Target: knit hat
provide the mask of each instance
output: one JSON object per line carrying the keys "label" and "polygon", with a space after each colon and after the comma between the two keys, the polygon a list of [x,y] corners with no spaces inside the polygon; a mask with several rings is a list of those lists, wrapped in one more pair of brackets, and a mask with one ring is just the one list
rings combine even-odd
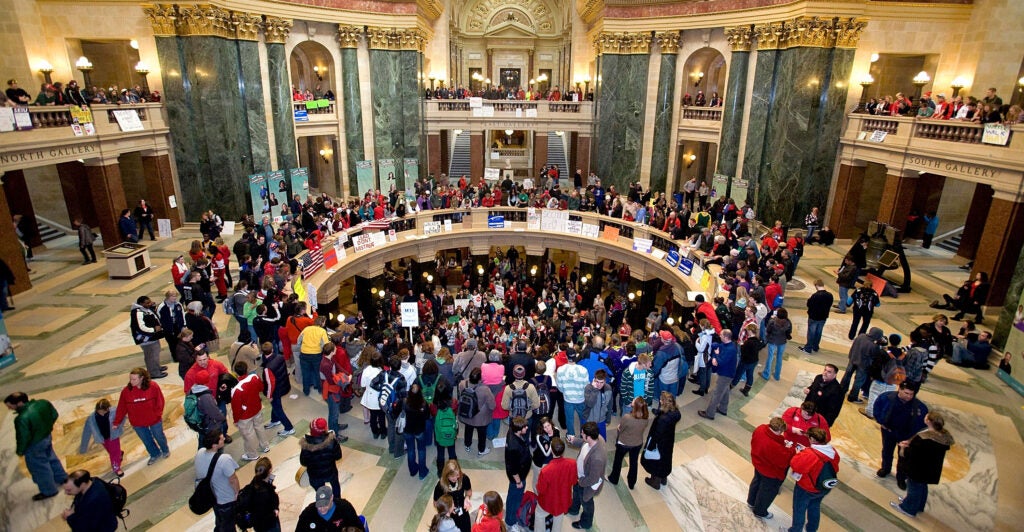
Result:
{"label": "knit hat", "polygon": [[315,437],[319,436],[323,436],[327,431],[327,420],[321,417],[313,420],[310,425],[310,435]]}
{"label": "knit hat", "polygon": [[521,365],[516,365],[513,370],[513,374],[516,379],[523,379],[526,373],[525,368]]}

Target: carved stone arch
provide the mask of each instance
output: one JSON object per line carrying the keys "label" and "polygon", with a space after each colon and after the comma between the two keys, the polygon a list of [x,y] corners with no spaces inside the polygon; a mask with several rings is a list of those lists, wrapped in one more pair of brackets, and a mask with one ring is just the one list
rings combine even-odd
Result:
{"label": "carved stone arch", "polygon": [[461,26],[462,31],[472,34],[482,34],[495,26],[493,18],[508,9],[521,11],[530,19],[531,24],[526,26],[531,28],[539,34],[554,34],[562,30],[559,22],[560,13],[553,9],[547,0],[477,0],[464,8]]}

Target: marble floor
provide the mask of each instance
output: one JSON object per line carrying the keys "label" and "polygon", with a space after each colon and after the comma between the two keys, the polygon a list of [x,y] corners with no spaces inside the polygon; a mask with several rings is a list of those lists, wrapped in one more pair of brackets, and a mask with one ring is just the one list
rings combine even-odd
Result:
{"label": "marble floor", "polygon": [[[54,432],[55,449],[69,469],[82,468],[110,477],[106,453],[97,445],[78,455],[81,427],[100,397],[115,400],[130,368],[142,364],[141,354],[129,337],[127,309],[138,295],[147,294],[156,299],[170,286],[169,263],[198,235],[194,226],[149,246],[156,268],[130,281],[107,280],[103,263],[81,266],[77,248],[37,249],[32,290],[16,296],[17,309],[4,316],[17,349],[18,363],[0,372],[0,394],[18,390],[53,401],[61,416]],[[1019,530],[1024,518],[1024,481],[1024,461],[1020,460],[1024,400],[990,373],[940,364],[919,396],[933,409],[944,412],[957,444],[948,454],[941,484],[931,487],[927,510],[913,520],[892,511],[887,503],[901,493],[892,478],[876,479],[881,442],[877,425],[846,405],[832,430],[834,444],[842,457],[839,486],[823,502],[822,530],[894,530]],[[752,471],[749,460],[750,432],[774,413],[801,400],[799,391],[828,361],[845,369],[850,315],[833,315],[827,323],[821,352],[812,356],[798,350],[807,329],[803,301],[811,292],[814,278],[823,278],[830,289],[844,246],[807,248],[793,287],[786,294],[795,326],[779,382],[757,379],[749,398],[734,394],[729,414],[708,422],[695,415],[705,402],[686,390],[678,400],[684,417],[677,430],[673,472],[665,489],[654,491],[640,481],[635,489],[608,485],[597,498],[595,530],[783,530],[791,524],[792,480],[786,483],[772,508],[773,520],[754,519],[744,503]],[[129,491],[129,530],[210,530],[213,516],[193,516],[185,504],[192,487],[195,436],[182,421],[182,384],[172,367],[171,376],[159,381],[167,400],[164,420],[172,457],[147,467],[145,452],[134,432],[121,438],[127,456],[123,483]],[[372,530],[425,530],[430,518],[434,475],[423,481],[408,476],[404,461],[389,457],[381,441],[371,439],[358,409],[342,416],[351,427],[340,466],[343,495],[367,518]],[[15,450],[11,413],[0,411],[0,530],[67,530],[59,516],[70,500],[62,495],[41,503],[29,500],[36,490]],[[918,252],[910,248],[915,290],[896,299],[885,298],[872,324],[904,335],[933,314],[926,304],[943,292],[952,292],[965,274],[941,251]],[[297,482],[299,436],[281,438],[268,431],[284,530],[294,530],[298,513],[314,495]],[[482,457],[474,454],[461,460],[474,485],[474,505],[487,489],[506,490],[501,452]],[[326,413],[321,399],[297,397],[283,404],[301,436],[311,420]],[[214,320],[226,339],[237,335],[237,325],[219,310]],[[244,485],[253,475],[253,464],[244,465],[238,474]],[[240,441],[227,447],[236,458],[242,454]]]}

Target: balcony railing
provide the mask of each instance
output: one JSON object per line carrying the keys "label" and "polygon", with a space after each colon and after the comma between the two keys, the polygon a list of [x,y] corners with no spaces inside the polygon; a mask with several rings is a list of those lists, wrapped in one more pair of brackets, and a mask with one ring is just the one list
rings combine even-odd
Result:
{"label": "balcony railing", "polygon": [[525,148],[498,148],[500,149],[491,150],[498,152],[499,156],[503,158],[512,157],[524,157],[528,155],[528,150]]}
{"label": "balcony railing", "polygon": [[722,107],[707,107],[685,106],[682,111],[682,119],[689,120],[703,120],[722,121]]}
{"label": "balcony railing", "polygon": [[306,111],[308,115],[319,114],[334,114],[335,110],[335,100],[315,100],[313,101],[293,101],[293,111]]}
{"label": "balcony railing", "polygon": [[[897,143],[913,145],[916,139],[963,144],[982,145],[990,147],[994,150],[1009,150],[1021,142],[1015,142],[1016,136],[1022,134],[1024,127],[1017,125],[1009,126],[1007,141],[1003,144],[983,142],[985,124],[952,120],[942,120],[908,117],[875,117],[863,114],[850,114],[848,127],[844,138],[857,138],[886,144]],[[885,140],[880,140],[877,134],[880,130],[886,134]],[[858,138],[863,132],[865,139]]]}
{"label": "balcony railing", "polygon": [[589,131],[593,121],[593,102],[575,102],[484,100],[477,106],[469,100],[447,100],[423,99],[422,103],[428,131],[447,129],[461,129],[470,124],[476,124],[480,127],[499,129],[529,129],[535,125],[553,131]]}
{"label": "balcony railing", "polygon": [[[29,106],[28,109],[34,129],[58,128],[65,127],[74,123],[74,119],[72,115],[72,106]],[[143,105],[109,105],[93,104],[90,108],[95,123],[97,115],[106,114],[107,123],[113,124],[117,123],[114,111],[124,109],[134,109],[138,114],[140,120],[144,122],[147,120],[147,107]],[[157,103],[147,105],[161,105]]]}
{"label": "balcony railing", "polygon": [[[958,142],[973,144],[981,144],[984,131],[984,126],[980,124],[959,122],[941,121],[937,121],[931,122],[922,120],[918,122],[917,126],[914,130],[914,136],[920,138]],[[1010,135],[1014,133],[1011,130]]]}

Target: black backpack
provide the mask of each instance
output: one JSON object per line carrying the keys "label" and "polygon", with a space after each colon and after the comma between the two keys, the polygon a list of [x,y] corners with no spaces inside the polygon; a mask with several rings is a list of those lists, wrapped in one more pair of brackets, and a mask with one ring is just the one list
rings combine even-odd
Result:
{"label": "black backpack", "polygon": [[837,486],[839,482],[837,478],[835,470],[832,465],[831,461],[827,459],[822,459],[823,465],[821,470],[819,473],[815,487],[820,493],[828,494],[831,490]]}
{"label": "black backpack", "polygon": [[465,387],[460,393],[459,397],[458,410],[459,417],[466,418],[472,418],[480,412],[477,398],[476,389],[477,385]]}
{"label": "black backpack", "polygon": [[548,380],[540,376],[534,384],[538,394],[539,400],[539,407],[533,411],[535,415],[541,416],[545,416],[551,413],[551,399]]}
{"label": "black backpack", "polygon": [[529,399],[527,393],[528,383],[524,384],[521,388],[516,388],[515,383],[508,385],[512,392],[509,411],[511,417],[525,417],[529,411]]}
{"label": "black backpack", "polygon": [[126,530],[128,529],[125,520],[130,514],[130,510],[125,508],[127,500],[127,490],[120,483],[120,478],[116,478],[111,482],[92,477],[102,483],[106,490],[110,498],[115,516],[120,519]]}
{"label": "black backpack", "polygon": [[252,500],[255,494],[255,489],[252,482],[242,488],[239,492],[237,497],[235,510],[236,514],[236,524],[239,529],[246,530],[253,527],[253,508]]}

